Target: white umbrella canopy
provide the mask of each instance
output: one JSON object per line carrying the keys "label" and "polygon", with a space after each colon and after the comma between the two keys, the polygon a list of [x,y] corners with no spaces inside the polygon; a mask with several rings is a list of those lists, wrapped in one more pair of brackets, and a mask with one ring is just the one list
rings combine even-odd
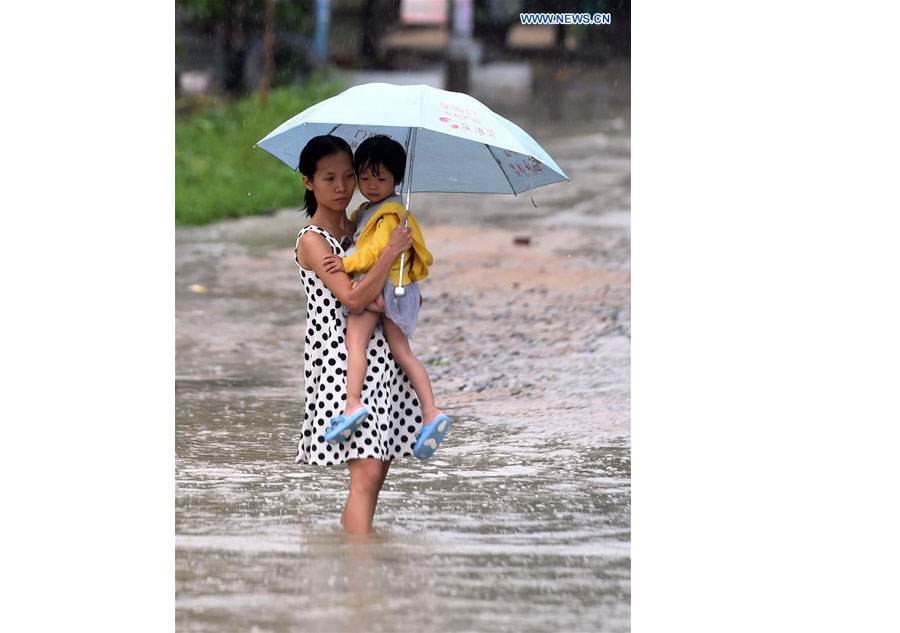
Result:
{"label": "white umbrella canopy", "polygon": [[495,193],[518,194],[540,186],[569,180],[563,171],[540,145],[517,125],[497,114],[469,95],[432,88],[424,85],[404,86],[382,83],[371,83],[350,88],[338,95],[314,105],[283,123],[256,144],[296,171],[301,151],[310,139],[318,135],[330,134],[343,138],[354,150],[364,140],[375,134],[384,134],[403,144],[408,154],[407,181],[402,188],[408,192]]}

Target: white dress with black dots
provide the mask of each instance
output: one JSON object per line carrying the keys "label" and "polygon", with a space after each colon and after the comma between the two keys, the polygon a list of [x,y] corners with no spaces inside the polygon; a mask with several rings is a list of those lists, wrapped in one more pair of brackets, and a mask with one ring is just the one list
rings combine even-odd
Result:
{"label": "white dress with black dots", "polygon": [[[342,313],[342,304],[331,292],[314,271],[300,267],[295,248],[295,257],[308,300],[305,345],[305,414],[295,462],[316,465],[336,465],[358,458],[374,458],[386,461],[412,455],[416,439],[414,434],[422,425],[420,406],[408,377],[394,361],[381,325],[377,325],[367,349],[368,366],[361,396],[362,403],[372,415],[359,425],[351,438],[332,444],[325,441],[324,434],[332,418],[343,413],[346,400],[346,379],[347,351],[345,342],[346,318]],[[321,228],[310,225],[299,231],[297,244],[304,233],[311,230],[323,236],[336,254],[343,257],[344,252],[337,240]]]}

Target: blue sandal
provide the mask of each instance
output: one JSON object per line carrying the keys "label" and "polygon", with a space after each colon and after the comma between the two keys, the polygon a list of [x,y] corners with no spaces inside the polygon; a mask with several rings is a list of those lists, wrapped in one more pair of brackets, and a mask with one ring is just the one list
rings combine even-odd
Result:
{"label": "blue sandal", "polygon": [[437,416],[421,430],[414,448],[414,456],[420,460],[424,461],[430,458],[437,449],[444,436],[451,426],[451,421],[449,417],[443,413]]}
{"label": "blue sandal", "polygon": [[342,415],[332,419],[330,424],[324,436],[325,440],[332,443],[349,439],[359,423],[369,416],[368,410],[364,407],[361,407],[348,416]]}

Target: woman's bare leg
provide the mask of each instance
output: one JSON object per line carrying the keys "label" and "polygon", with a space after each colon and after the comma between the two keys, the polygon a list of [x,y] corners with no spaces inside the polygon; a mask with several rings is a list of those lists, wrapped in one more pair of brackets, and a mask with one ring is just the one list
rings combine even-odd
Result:
{"label": "woman's bare leg", "polygon": [[382,488],[390,467],[392,463],[392,460],[382,461],[382,471],[380,483],[379,490]]}
{"label": "woman's bare leg", "polygon": [[348,356],[347,371],[346,393],[347,397],[344,414],[349,414],[361,407],[361,393],[367,369],[367,363],[366,350],[370,341],[374,328],[381,314],[376,312],[365,311],[360,314],[352,314],[348,316],[348,321],[346,339]]}
{"label": "woman's bare leg", "polygon": [[407,337],[399,327],[385,316],[383,320],[383,325],[390,349],[394,359],[406,373],[411,382],[422,407],[423,422],[427,423],[442,412],[435,407],[434,397],[429,377],[424,367],[411,351]]}
{"label": "woman's bare leg", "polygon": [[[382,461],[380,482],[378,487],[379,493],[382,488],[392,461]],[[342,526],[345,525],[346,509],[346,505],[345,508],[341,515],[340,522]],[[377,508],[377,503],[378,497],[376,496],[375,502]]]}
{"label": "woman's bare leg", "polygon": [[378,459],[368,458],[348,460],[348,465],[350,472],[350,491],[342,519],[346,533],[366,533],[371,532],[373,519],[378,496],[389,466],[389,462],[385,463]]}
{"label": "woman's bare leg", "polygon": [[[391,461],[382,462],[381,472],[381,476],[378,489],[379,493],[383,487],[387,474],[391,464]],[[377,506],[378,497],[376,495],[376,508]]]}

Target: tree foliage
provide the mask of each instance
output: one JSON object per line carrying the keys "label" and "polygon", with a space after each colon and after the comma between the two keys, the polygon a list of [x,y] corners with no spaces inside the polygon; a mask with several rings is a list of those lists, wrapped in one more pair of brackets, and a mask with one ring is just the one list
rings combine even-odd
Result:
{"label": "tree foliage", "polygon": [[[245,30],[254,31],[263,29],[265,14],[265,0],[177,0],[176,5],[181,22],[186,26],[213,33],[219,26],[228,26],[240,23]],[[280,1],[276,0],[276,19],[277,28],[299,33],[311,33],[314,20],[315,0],[300,0]]]}

